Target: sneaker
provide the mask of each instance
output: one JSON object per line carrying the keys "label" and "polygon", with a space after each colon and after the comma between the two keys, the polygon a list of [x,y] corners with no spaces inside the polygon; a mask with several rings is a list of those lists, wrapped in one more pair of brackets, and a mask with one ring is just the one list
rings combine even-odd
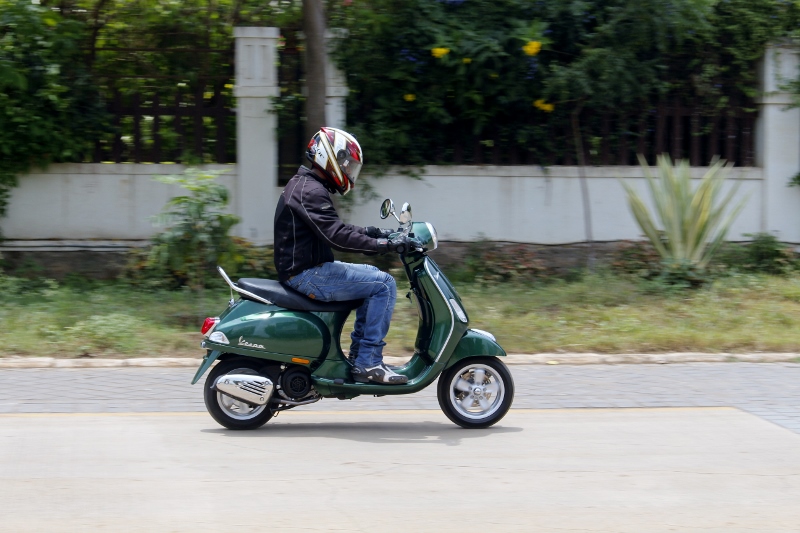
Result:
{"label": "sneaker", "polygon": [[408,382],[408,377],[403,375],[399,375],[382,363],[368,368],[358,366],[354,366],[351,371],[355,381],[365,383],[396,384],[404,384]]}

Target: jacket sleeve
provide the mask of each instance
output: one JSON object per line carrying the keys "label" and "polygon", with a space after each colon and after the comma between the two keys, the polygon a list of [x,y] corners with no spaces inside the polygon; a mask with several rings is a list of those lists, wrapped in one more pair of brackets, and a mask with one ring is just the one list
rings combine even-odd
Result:
{"label": "jacket sleeve", "polygon": [[340,219],[334,207],[330,195],[326,189],[311,179],[306,178],[299,192],[299,204],[298,215],[318,237],[338,251],[374,254],[379,252],[378,240],[365,234],[365,228],[345,223]]}

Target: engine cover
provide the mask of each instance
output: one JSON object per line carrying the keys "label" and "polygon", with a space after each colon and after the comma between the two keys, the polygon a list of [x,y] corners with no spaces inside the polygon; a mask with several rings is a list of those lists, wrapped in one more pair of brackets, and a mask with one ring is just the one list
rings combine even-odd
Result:
{"label": "engine cover", "polygon": [[239,400],[255,405],[265,405],[271,398],[274,388],[273,382],[268,378],[262,376],[242,374],[229,374],[221,377],[216,382],[215,387],[218,391]]}
{"label": "engine cover", "polygon": [[312,383],[310,374],[305,368],[291,368],[282,374],[280,381],[283,392],[289,396],[293,400],[298,400],[303,398],[311,392]]}

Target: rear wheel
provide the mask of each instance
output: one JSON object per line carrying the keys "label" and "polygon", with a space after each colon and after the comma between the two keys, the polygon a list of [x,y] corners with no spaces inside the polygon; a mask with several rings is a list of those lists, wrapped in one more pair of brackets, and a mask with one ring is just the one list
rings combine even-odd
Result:
{"label": "rear wheel", "polygon": [[514,384],[510,373],[505,365],[494,357],[471,357],[458,362],[440,376],[438,386],[438,396],[439,404],[444,413],[450,420],[464,428],[485,428],[493,425],[503,418],[513,402]]}
{"label": "rear wheel", "polygon": [[258,371],[264,364],[258,362],[239,359],[240,360],[224,361],[216,365],[209,374],[204,385],[204,396],[205,404],[210,415],[220,424],[228,429],[239,430],[257,429],[273,418],[274,412],[268,405],[252,405],[236,399],[215,390],[214,386],[219,378],[227,374],[265,375]]}

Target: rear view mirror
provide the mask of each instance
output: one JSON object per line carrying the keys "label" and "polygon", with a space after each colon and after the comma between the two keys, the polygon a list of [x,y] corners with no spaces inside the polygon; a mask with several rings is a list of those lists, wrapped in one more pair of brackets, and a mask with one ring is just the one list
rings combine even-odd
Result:
{"label": "rear view mirror", "polygon": [[394,206],[392,200],[387,198],[382,204],[380,210],[380,215],[381,219],[385,219],[389,216],[394,214]]}

